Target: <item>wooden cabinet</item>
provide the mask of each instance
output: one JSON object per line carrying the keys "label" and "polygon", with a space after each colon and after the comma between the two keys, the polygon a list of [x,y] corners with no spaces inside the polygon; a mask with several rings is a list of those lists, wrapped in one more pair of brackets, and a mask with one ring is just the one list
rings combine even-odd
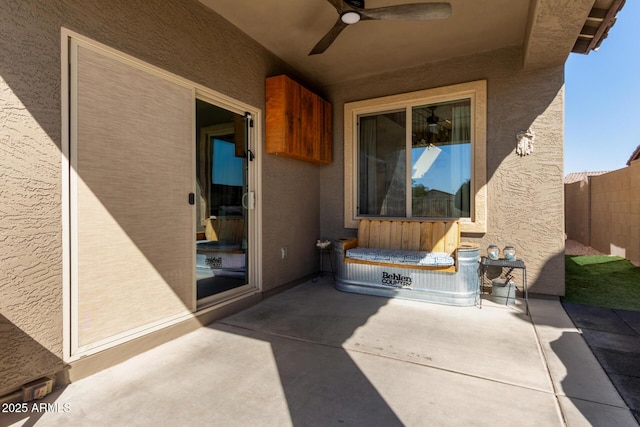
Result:
{"label": "wooden cabinet", "polygon": [[331,104],[321,98],[284,75],[266,78],[266,152],[293,158],[318,164],[329,164],[332,160],[332,141],[331,128],[332,124],[331,109]]}

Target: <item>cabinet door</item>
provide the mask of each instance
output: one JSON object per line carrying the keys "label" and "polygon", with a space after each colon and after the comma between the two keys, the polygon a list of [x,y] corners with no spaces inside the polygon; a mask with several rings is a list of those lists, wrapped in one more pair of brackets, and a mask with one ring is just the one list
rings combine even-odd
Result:
{"label": "cabinet door", "polygon": [[286,100],[285,105],[286,113],[289,118],[288,121],[290,128],[287,132],[286,139],[286,148],[284,154],[297,158],[302,158],[303,149],[303,139],[304,135],[303,118],[301,111],[303,107],[303,88],[295,82],[287,78],[285,85],[285,92]]}
{"label": "cabinet door", "polygon": [[299,103],[299,97],[294,94],[294,83],[285,76],[275,76],[266,79],[266,131],[265,152],[272,154],[285,154],[295,149],[294,142],[299,131],[299,117],[295,112],[295,105]]}
{"label": "cabinet door", "polygon": [[301,124],[301,144],[299,154],[302,158],[309,159],[315,159],[318,152],[319,144],[318,125],[318,97],[311,92],[303,88],[301,91],[301,106],[300,110]]}
{"label": "cabinet door", "polygon": [[267,101],[266,122],[266,153],[278,154],[314,163],[331,163],[331,106],[320,97],[285,76],[275,76],[267,79],[266,88]]}
{"label": "cabinet door", "polygon": [[332,111],[331,104],[321,99],[322,105],[322,121],[319,125],[319,134],[321,135],[319,157],[320,162],[325,163],[332,163]]}

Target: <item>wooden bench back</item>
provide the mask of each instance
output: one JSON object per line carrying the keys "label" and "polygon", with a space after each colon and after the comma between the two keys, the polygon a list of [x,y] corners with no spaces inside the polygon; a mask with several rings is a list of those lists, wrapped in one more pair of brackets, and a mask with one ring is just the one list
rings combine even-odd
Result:
{"label": "wooden bench back", "polygon": [[205,232],[206,240],[228,242],[242,243],[244,232],[244,220],[240,217],[214,217],[206,219]]}
{"label": "wooden bench back", "polygon": [[359,224],[358,235],[358,247],[407,250],[419,250],[448,253],[453,254],[460,245],[460,227],[458,221],[381,220],[372,220],[362,219]]}

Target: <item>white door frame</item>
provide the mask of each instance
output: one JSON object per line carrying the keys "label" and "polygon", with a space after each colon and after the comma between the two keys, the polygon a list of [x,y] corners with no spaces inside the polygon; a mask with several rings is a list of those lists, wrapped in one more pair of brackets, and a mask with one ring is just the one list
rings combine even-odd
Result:
{"label": "white door frame", "polygon": [[[260,144],[262,132],[262,111],[258,108],[243,103],[220,93],[149,64],[65,28],[61,28],[61,128],[62,242],[63,327],[63,357],[66,362],[72,362],[83,357],[193,318],[199,315],[212,311],[257,293],[261,292],[262,275],[261,262],[262,256],[261,235],[261,193],[262,149]],[[194,88],[194,98],[193,126],[195,130],[195,99],[198,98],[241,115],[250,113],[254,126],[249,131],[248,139],[250,148],[255,156],[253,161],[249,165],[248,189],[254,193],[254,209],[249,210],[249,263],[248,267],[249,286],[239,288],[234,292],[227,293],[225,298],[214,304],[184,315],[174,316],[120,336],[88,351],[83,351],[74,346],[73,316],[77,313],[77,300],[73,294],[72,283],[72,210],[72,171],[70,159],[73,118],[71,112],[74,100],[70,97],[71,81],[71,40],[79,45],[95,50],[161,77]],[[193,187],[195,193],[195,144],[194,142]],[[194,239],[193,250],[195,259],[195,208],[193,214]]]}
{"label": "white door frame", "polygon": [[[244,105],[228,98],[222,99],[214,92],[208,90],[196,89],[195,98],[231,112],[243,116],[249,114],[249,120],[254,123],[247,128],[247,147],[255,156],[252,160],[248,159],[248,175],[247,179],[249,196],[248,223],[248,238],[249,262],[247,266],[248,284],[204,299],[204,306],[201,302],[202,309],[228,300],[255,290],[261,290],[262,273],[258,259],[261,259],[261,248],[253,247],[259,245],[261,229],[260,218],[260,208],[261,204],[258,199],[261,192],[261,181],[258,177],[261,171],[261,162],[259,138],[261,126],[259,122],[261,115],[257,109],[250,110]],[[194,164],[193,168],[194,174],[196,169],[194,155]],[[196,222],[194,210],[194,227]]]}

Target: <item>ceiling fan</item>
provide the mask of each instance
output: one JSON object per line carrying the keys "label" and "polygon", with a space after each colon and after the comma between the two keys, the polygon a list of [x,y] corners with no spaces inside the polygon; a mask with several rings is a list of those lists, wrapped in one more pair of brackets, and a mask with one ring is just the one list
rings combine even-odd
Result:
{"label": "ceiling fan", "polygon": [[383,7],[369,9],[365,9],[364,0],[326,0],[334,6],[339,15],[338,20],[325,36],[321,39],[311,51],[308,55],[314,55],[322,53],[333,43],[338,36],[347,26],[352,25],[362,20],[423,20],[444,19],[449,17],[451,13],[451,7],[450,3],[443,2],[433,3],[421,3],[405,4]]}

